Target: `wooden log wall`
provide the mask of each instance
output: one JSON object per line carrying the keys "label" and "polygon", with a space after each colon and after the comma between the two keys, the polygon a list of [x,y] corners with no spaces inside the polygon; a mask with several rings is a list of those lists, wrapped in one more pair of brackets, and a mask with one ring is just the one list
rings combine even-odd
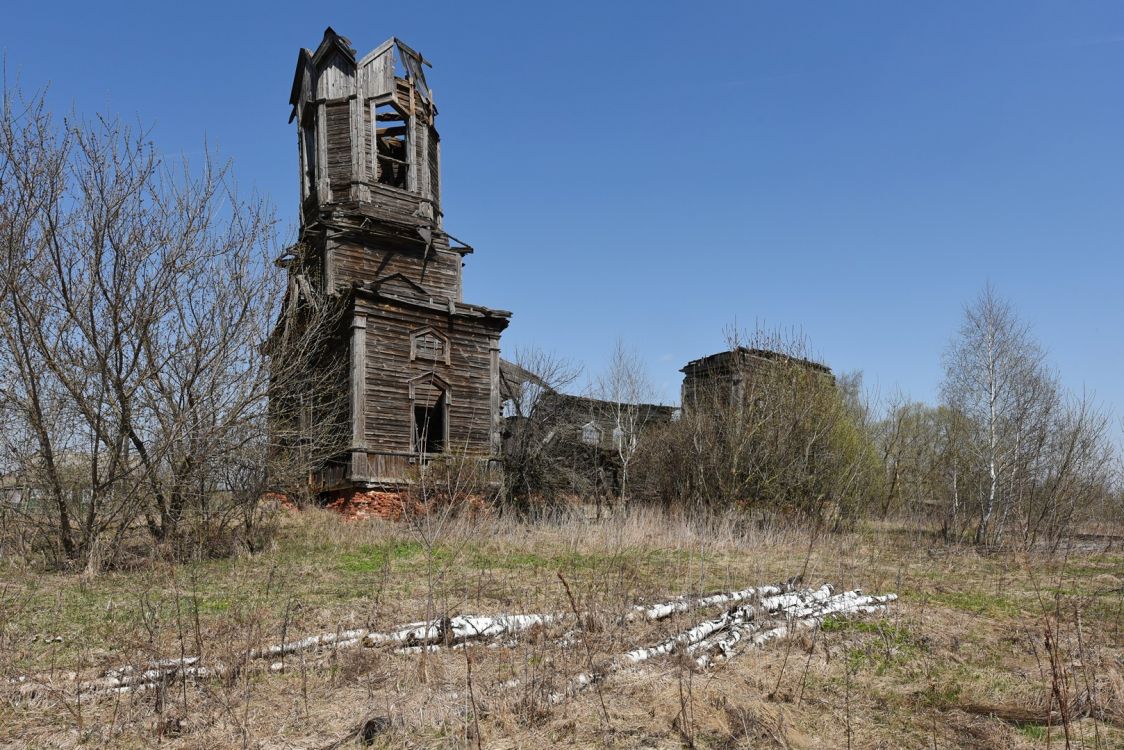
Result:
{"label": "wooden log wall", "polygon": [[[480,455],[493,453],[496,424],[494,389],[499,379],[492,371],[498,367],[498,358],[492,353],[499,335],[494,321],[449,315],[437,310],[427,310],[385,301],[370,301],[357,299],[356,310],[366,315],[366,444],[370,453],[409,454],[413,451],[412,438],[413,402],[410,397],[410,380],[430,374],[448,383],[448,451]],[[411,334],[428,327],[447,339],[450,350],[449,363],[418,358],[411,361]]]}

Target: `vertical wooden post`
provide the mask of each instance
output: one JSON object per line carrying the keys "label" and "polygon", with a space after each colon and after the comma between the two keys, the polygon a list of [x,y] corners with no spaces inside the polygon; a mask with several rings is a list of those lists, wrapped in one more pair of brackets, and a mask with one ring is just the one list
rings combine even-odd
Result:
{"label": "vertical wooden post", "polygon": [[326,106],[324,102],[320,102],[316,108],[316,117],[315,128],[317,153],[316,166],[316,174],[318,201],[322,204],[336,199],[330,194],[330,184],[327,166],[327,123]]}
{"label": "vertical wooden post", "polygon": [[336,285],[336,266],[333,256],[333,251],[336,245],[335,232],[330,230],[326,234],[326,239],[323,246],[322,259],[322,289],[325,296],[330,294],[335,291]]}
{"label": "vertical wooden post", "polygon": [[354,482],[368,479],[368,464],[365,434],[366,410],[366,331],[367,319],[365,315],[355,314],[352,319],[350,348],[351,352],[350,390],[350,405],[352,434],[351,465],[350,477]]}
{"label": "vertical wooden post", "polygon": [[490,398],[491,420],[490,448],[493,456],[498,456],[502,449],[501,441],[502,425],[499,358],[500,350],[498,337],[491,337],[489,349],[490,357]]}
{"label": "vertical wooden post", "polygon": [[363,167],[361,156],[362,152],[362,119],[363,115],[358,96],[354,94],[349,98],[349,129],[351,145],[351,170],[349,195],[351,200],[360,200],[360,186],[363,179],[362,171]]}
{"label": "vertical wooden post", "polygon": [[443,225],[443,218],[441,210],[441,197],[440,199],[441,185],[440,169],[441,161],[441,146],[439,138],[436,144],[436,156],[434,168],[436,172],[437,182],[437,188],[433,192],[433,203],[436,225],[440,229]]}

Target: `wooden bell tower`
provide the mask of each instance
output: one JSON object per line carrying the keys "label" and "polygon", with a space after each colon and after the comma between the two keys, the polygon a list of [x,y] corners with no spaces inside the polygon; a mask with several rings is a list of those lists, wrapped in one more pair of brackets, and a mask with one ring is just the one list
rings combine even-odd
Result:
{"label": "wooden bell tower", "polygon": [[493,462],[500,448],[499,343],[511,313],[463,302],[461,276],[464,258],[474,250],[444,232],[440,190],[440,139],[435,125],[437,110],[424,73],[430,63],[408,45],[393,37],[358,59],[348,40],[328,28],[316,50],[300,49],[290,99],[298,140],[301,211],[300,245],[282,260],[298,283],[291,283],[287,305],[301,305],[301,294],[347,305],[346,328],[335,351],[348,358],[350,449],[322,469],[319,480],[326,491],[396,486],[436,455],[454,453]]}

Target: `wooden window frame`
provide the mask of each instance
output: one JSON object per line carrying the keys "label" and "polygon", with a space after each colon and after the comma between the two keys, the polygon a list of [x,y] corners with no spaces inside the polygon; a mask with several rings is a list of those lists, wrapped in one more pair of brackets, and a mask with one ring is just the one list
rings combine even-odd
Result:
{"label": "wooden window frame", "polygon": [[[414,117],[408,112],[404,112],[393,95],[384,95],[367,99],[367,106],[371,113],[370,139],[371,183],[380,187],[412,194],[418,192],[413,186],[417,184],[418,166],[414,157]],[[406,160],[400,160],[387,156],[380,156],[378,148],[379,108],[385,106],[392,107],[399,116],[405,127],[404,141]],[[380,160],[390,160],[405,167],[406,171],[406,185],[402,187],[380,181],[381,164]]]}
{"label": "wooden window frame", "polygon": [[[582,425],[579,432],[579,436],[583,444],[594,446],[599,446],[603,443],[604,435],[603,430],[592,421]],[[591,429],[596,432],[597,436],[596,442],[592,442],[587,439],[587,429]]]}
{"label": "wooden window frame", "polygon": [[415,387],[417,383],[423,383],[441,392],[436,402],[443,405],[443,431],[442,440],[443,452],[448,452],[450,443],[452,405],[453,401],[453,393],[449,383],[438,375],[428,372],[411,378],[408,382],[409,438],[409,445],[408,452],[412,455],[422,457],[440,454],[433,454],[418,450],[416,414],[417,400]]}
{"label": "wooden window frame", "polygon": [[[419,360],[433,363],[441,362],[448,366],[451,365],[451,343],[448,337],[442,334],[434,328],[428,326],[410,333],[410,362]],[[421,338],[428,334],[443,342],[443,356],[440,358],[423,358],[419,357],[417,342]]]}

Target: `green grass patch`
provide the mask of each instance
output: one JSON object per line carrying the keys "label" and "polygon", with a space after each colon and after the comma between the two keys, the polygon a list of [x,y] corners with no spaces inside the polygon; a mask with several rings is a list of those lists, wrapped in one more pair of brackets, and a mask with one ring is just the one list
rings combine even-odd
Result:
{"label": "green grass patch", "polygon": [[854,634],[862,637],[863,645],[848,650],[848,661],[853,672],[869,667],[877,674],[883,674],[896,665],[911,660],[927,648],[907,627],[882,620],[860,620],[837,616],[828,616],[820,626],[825,633]]}
{"label": "green grass patch", "polygon": [[549,570],[580,571],[614,570],[623,565],[645,568],[661,568],[686,557],[689,553],[679,551],[648,548],[626,549],[618,553],[586,553],[569,550],[543,551],[519,550],[503,550],[471,546],[467,551],[469,565],[476,569],[532,570],[539,569]]}
{"label": "green grass patch", "polygon": [[[338,557],[338,567],[343,573],[371,573],[379,571],[396,561],[407,561],[425,554],[426,549],[420,542],[409,540],[396,540],[378,544],[361,544],[354,550],[341,553]],[[434,547],[434,558],[440,561],[450,558],[449,552],[441,547]]]}
{"label": "green grass patch", "polygon": [[993,618],[1013,617],[1019,615],[1022,610],[1016,601],[1006,596],[980,592],[958,591],[938,591],[934,592],[909,592],[914,599],[926,599],[930,602],[950,608]]}
{"label": "green grass patch", "polygon": [[1046,739],[1047,735],[1047,728],[1041,724],[1027,723],[1021,723],[1016,725],[1020,733],[1029,739],[1037,741]]}

